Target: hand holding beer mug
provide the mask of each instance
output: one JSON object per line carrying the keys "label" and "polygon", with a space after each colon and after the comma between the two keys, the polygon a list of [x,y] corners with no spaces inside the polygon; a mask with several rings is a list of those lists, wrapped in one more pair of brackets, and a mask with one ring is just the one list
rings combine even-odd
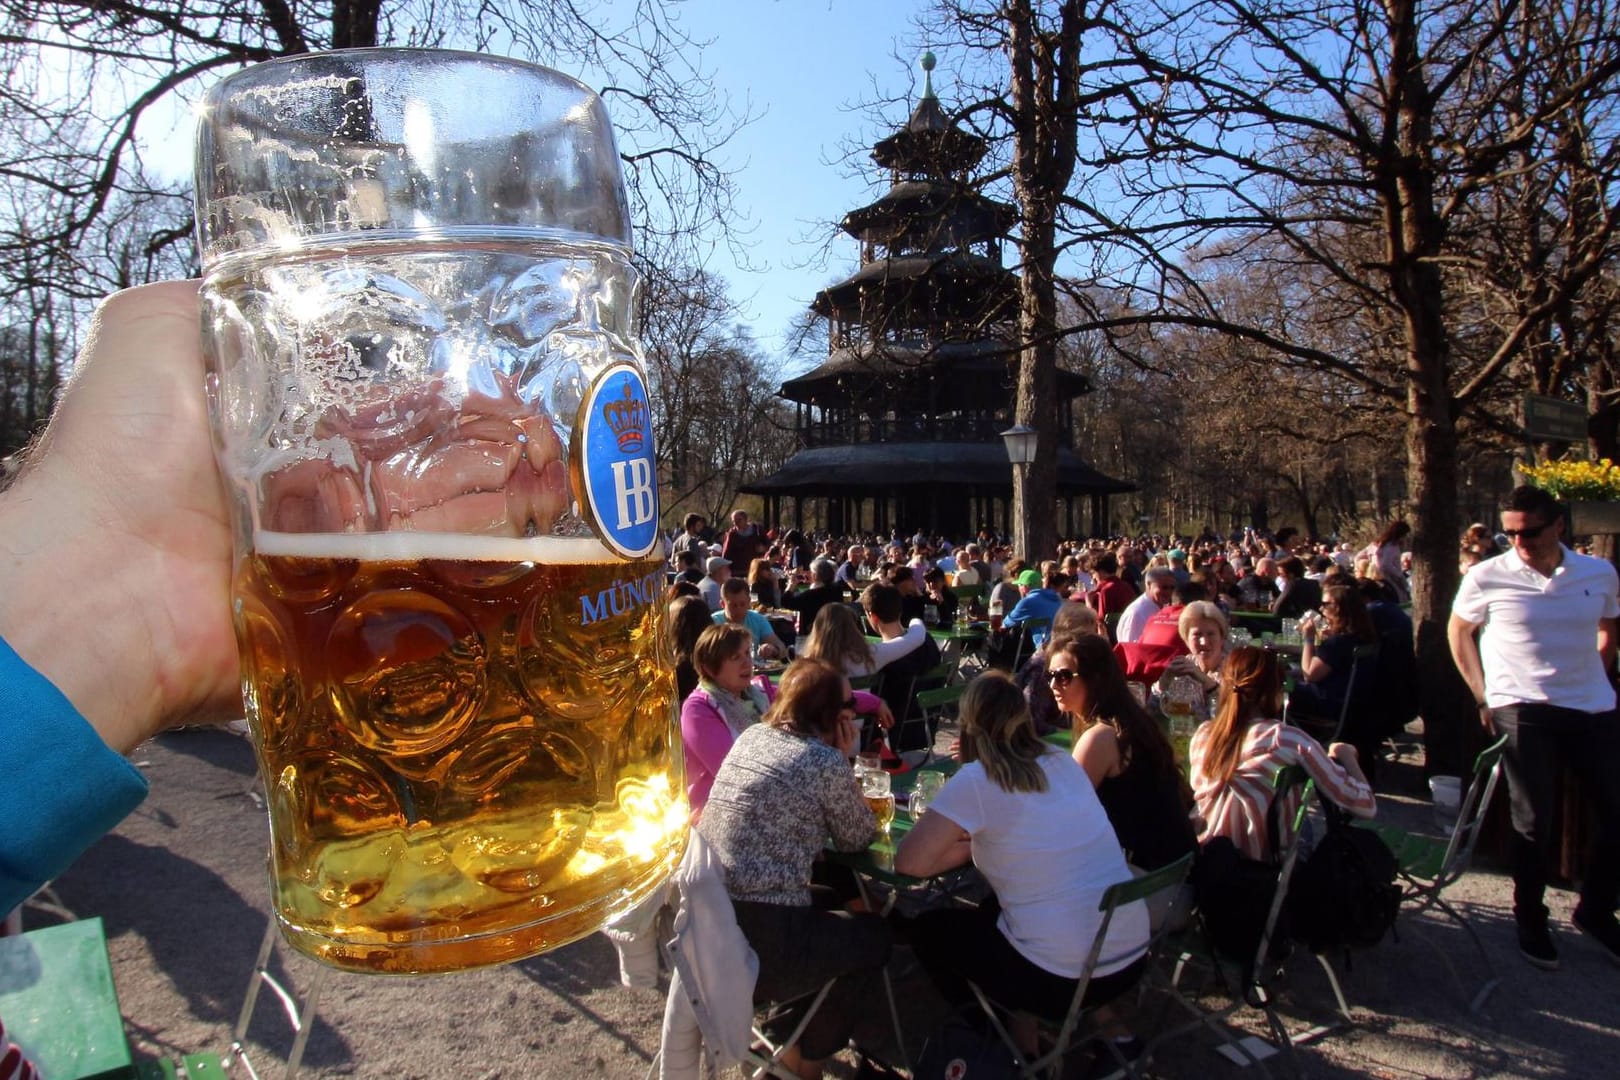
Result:
{"label": "hand holding beer mug", "polygon": [[578,939],[651,893],[681,857],[686,819],[670,666],[662,651],[662,570],[650,411],[634,323],[637,280],[618,156],[600,99],[579,83],[543,68],[483,55],[416,50],[355,50],[266,62],[225,79],[207,95],[197,141],[197,226],[204,263],[204,339],[217,453],[232,503],[236,549],[233,603],[249,722],[270,799],[274,906],[291,944],[336,967],[402,973],[446,971],[513,960]]}

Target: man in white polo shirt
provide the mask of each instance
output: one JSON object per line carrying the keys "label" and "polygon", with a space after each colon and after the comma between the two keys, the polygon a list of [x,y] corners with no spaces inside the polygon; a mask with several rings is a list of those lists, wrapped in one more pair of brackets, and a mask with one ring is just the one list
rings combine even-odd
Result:
{"label": "man in white polo shirt", "polygon": [[1617,574],[1607,561],[1574,553],[1561,543],[1564,526],[1560,507],[1550,493],[1521,486],[1511,493],[1501,512],[1502,531],[1511,539],[1511,551],[1470,568],[1455,600],[1447,633],[1456,665],[1473,692],[1483,726],[1508,737],[1505,759],[1514,835],[1511,846],[1515,914],[1521,953],[1534,965],[1551,970],[1559,965],[1543,901],[1551,852],[1548,832],[1560,794],[1559,779],[1564,767],[1574,769],[1598,812],[1598,844],[1572,921],[1620,962],[1620,926],[1614,914],[1620,895],[1620,720],[1610,676],[1616,657]]}

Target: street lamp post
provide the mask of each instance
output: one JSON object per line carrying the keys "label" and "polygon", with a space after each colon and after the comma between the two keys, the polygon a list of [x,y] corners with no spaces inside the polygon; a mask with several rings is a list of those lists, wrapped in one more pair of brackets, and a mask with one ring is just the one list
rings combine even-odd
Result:
{"label": "street lamp post", "polygon": [[1004,441],[1009,461],[1013,468],[1013,498],[1011,507],[1013,531],[1013,551],[1016,556],[1030,558],[1029,543],[1030,537],[1027,483],[1029,468],[1035,459],[1037,446],[1037,430],[1027,425],[1018,423],[1000,434]]}

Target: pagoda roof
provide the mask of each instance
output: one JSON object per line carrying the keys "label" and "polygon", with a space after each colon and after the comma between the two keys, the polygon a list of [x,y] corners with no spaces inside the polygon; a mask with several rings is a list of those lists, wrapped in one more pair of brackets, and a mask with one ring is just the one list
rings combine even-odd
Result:
{"label": "pagoda roof", "polygon": [[936,218],[951,212],[972,214],[982,220],[978,233],[985,238],[1004,236],[1017,220],[1017,210],[1011,205],[996,201],[954,182],[938,180],[909,180],[899,182],[875,202],[851,211],[845,215],[840,227],[847,233],[858,238],[864,233],[887,223],[899,225],[914,219]]}
{"label": "pagoda roof", "polygon": [[[1011,488],[1012,473],[1005,446],[1000,441],[975,443],[934,442],[885,443],[816,447],[800,451],[772,475],[740,486],[739,491],[753,494],[822,495],[880,493],[898,488],[935,486]],[[1137,490],[1133,485],[1107,476],[1094,469],[1068,448],[1058,449],[1057,490],[1059,494],[1119,493]]]}
{"label": "pagoda roof", "polygon": [[874,145],[872,158],[883,167],[912,172],[928,172],[944,175],[969,169],[984,157],[987,149],[986,140],[965,132],[947,117],[937,98],[929,89],[918,102],[906,124],[893,134]]}
{"label": "pagoda roof", "polygon": [[993,259],[960,250],[927,254],[892,256],[867,262],[855,274],[819,292],[810,307],[817,315],[830,316],[841,310],[858,310],[863,291],[903,288],[910,296],[929,297],[931,293],[956,292],[963,296],[966,308],[985,310],[998,305],[986,303],[986,296],[1010,304],[1017,282],[1016,275]]}
{"label": "pagoda roof", "polygon": [[[803,403],[830,404],[846,386],[864,388],[874,380],[897,382],[933,376],[957,380],[973,375],[971,393],[982,395],[988,382],[1009,392],[1015,350],[1008,342],[992,339],[969,342],[922,343],[905,345],[888,342],[868,343],[835,351],[819,366],[781,384],[778,396]],[[1085,375],[1060,369],[1057,373],[1056,391],[1062,401],[1091,392],[1091,384]]]}

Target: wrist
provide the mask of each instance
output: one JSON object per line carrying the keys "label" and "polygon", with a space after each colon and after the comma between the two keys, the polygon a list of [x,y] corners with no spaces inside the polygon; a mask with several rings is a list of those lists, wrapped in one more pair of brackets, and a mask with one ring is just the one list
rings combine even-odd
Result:
{"label": "wrist", "polygon": [[57,687],[113,750],[126,754],[153,732],[154,699],[142,693],[140,673],[154,670],[145,634],[131,631],[131,625],[139,626],[140,613],[126,610],[126,599],[138,593],[119,579],[138,572],[128,552],[97,552],[92,538],[112,532],[73,483],[52,482],[49,472],[56,463],[47,460],[21,479],[0,500],[0,633],[23,660]]}

